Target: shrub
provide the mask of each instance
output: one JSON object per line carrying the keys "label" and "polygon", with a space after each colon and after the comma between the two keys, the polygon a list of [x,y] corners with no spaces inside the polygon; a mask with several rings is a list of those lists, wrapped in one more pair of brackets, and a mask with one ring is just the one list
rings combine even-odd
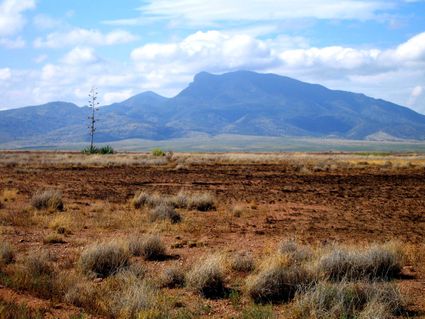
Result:
{"label": "shrub", "polygon": [[15,260],[15,253],[13,247],[8,243],[3,241],[3,242],[0,243],[0,265],[6,265],[14,262]]}
{"label": "shrub", "polygon": [[205,259],[194,265],[194,266],[187,276],[188,285],[203,296],[207,298],[215,299],[224,297],[226,291],[225,284],[224,270],[222,264],[223,264],[221,258],[217,256],[212,256]]}
{"label": "shrub", "polygon": [[14,289],[19,290],[28,291],[38,297],[46,299],[52,299],[57,298],[61,292],[61,285],[57,278],[57,274],[50,261],[50,255],[46,252],[35,252],[26,257],[22,266],[18,265],[11,276],[8,285]]}
{"label": "shrub", "polygon": [[79,263],[82,270],[85,274],[104,278],[114,274],[123,269],[129,266],[130,261],[128,252],[118,243],[113,241],[108,243],[99,243],[91,245],[83,251],[80,257]]}
{"label": "shrub", "polygon": [[176,208],[187,208],[190,196],[190,195],[183,191],[180,191],[177,195],[173,196],[170,201],[172,205]]}
{"label": "shrub", "polygon": [[149,217],[151,222],[153,222],[159,220],[165,220],[169,219],[172,224],[179,223],[181,220],[181,216],[172,206],[165,204],[161,204],[151,211]]}
{"label": "shrub", "polygon": [[166,154],[162,149],[158,148],[154,148],[153,150],[152,148],[151,154],[154,156],[165,156]]}
{"label": "shrub", "polygon": [[201,211],[208,211],[213,210],[216,208],[215,201],[214,197],[209,193],[202,193],[198,194],[193,194],[189,199],[188,204],[188,208],[191,209],[195,209]]}
{"label": "shrub", "polygon": [[276,259],[269,262],[264,263],[262,269],[255,275],[247,278],[247,291],[249,296],[257,303],[280,303],[290,301],[298,291],[304,288],[313,281],[311,274],[301,265],[288,264],[286,260],[277,257]]}
{"label": "shrub", "polygon": [[53,269],[50,261],[50,257],[48,253],[47,252],[44,252],[40,253],[33,253],[29,255],[26,259],[24,263],[24,265],[29,275],[35,277],[43,275],[48,275],[53,272]]}
{"label": "shrub", "polygon": [[113,148],[109,145],[107,145],[100,148],[99,148],[95,146],[91,147],[89,146],[84,148],[81,152],[84,154],[103,154],[101,155],[109,154],[114,154],[115,152]]}
{"label": "shrub", "polygon": [[135,256],[141,256],[147,260],[160,260],[164,258],[166,254],[166,247],[158,235],[152,235],[145,238],[135,238],[129,241],[129,249],[131,253]]}
{"label": "shrub", "polygon": [[62,194],[60,191],[56,190],[46,190],[42,191],[37,191],[33,196],[31,200],[31,205],[35,208],[39,210],[44,209],[58,210],[61,211],[63,210],[64,206],[62,199]]}
{"label": "shrub", "polygon": [[375,245],[370,247],[365,250],[350,250],[346,248],[334,247],[332,251],[321,257],[318,264],[319,272],[331,280],[338,281],[345,279],[348,280],[354,280],[365,279],[374,280],[378,279],[383,280],[388,280],[398,275],[402,269],[403,263],[403,253],[394,245],[389,243],[382,245]]}
{"label": "shrub", "polygon": [[401,310],[403,302],[399,293],[395,286],[388,284],[379,284],[342,282],[338,283],[321,282],[303,295],[299,295],[295,304],[295,311],[296,317],[301,318],[336,319],[343,318],[389,318],[391,314],[395,314]]}
{"label": "shrub", "polygon": [[236,271],[241,272],[249,272],[253,271],[255,267],[255,263],[253,258],[250,254],[246,253],[237,253],[233,258],[231,262],[231,268]]}
{"label": "shrub", "polygon": [[107,154],[114,154],[115,152],[113,148],[109,145],[105,145],[107,146],[104,146],[100,148],[99,153],[104,155]]}
{"label": "shrub", "polygon": [[66,242],[62,236],[53,233],[48,235],[43,239],[43,243],[46,244],[61,244],[66,243]]}
{"label": "shrub", "polygon": [[284,240],[279,244],[278,251],[280,254],[288,256],[291,260],[298,263],[303,262],[309,260],[313,257],[313,253],[311,249],[307,246],[298,244],[296,241],[292,240]]}
{"label": "shrub", "polygon": [[184,287],[185,283],[185,275],[183,271],[179,268],[175,267],[176,268],[169,268],[165,269],[161,277],[160,282],[161,287],[174,288],[178,287],[179,288]]}
{"label": "shrub", "polygon": [[133,207],[137,209],[141,208],[145,206],[153,207],[161,205],[161,204],[164,205],[168,204],[168,200],[165,198],[155,194],[149,194],[143,191],[139,191],[141,192],[136,193],[131,203]]}

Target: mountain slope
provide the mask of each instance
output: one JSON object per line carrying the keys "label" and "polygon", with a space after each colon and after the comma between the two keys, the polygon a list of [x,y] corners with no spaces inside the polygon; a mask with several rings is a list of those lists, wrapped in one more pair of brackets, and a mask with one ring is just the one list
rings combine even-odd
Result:
{"label": "mountain slope", "polygon": [[[154,139],[165,139],[203,134],[232,134],[266,136],[295,136],[334,137],[352,139],[425,139],[425,116],[406,108],[383,100],[371,98],[361,94],[327,89],[320,85],[306,83],[286,77],[270,74],[262,74],[246,71],[240,71],[219,75],[215,75],[204,72],[198,74],[190,85],[173,98],[166,98],[151,92],[144,92],[125,101],[102,107],[97,113],[98,119],[96,137],[97,142],[104,142],[135,138]],[[4,111],[0,112],[0,143],[22,140],[37,143],[72,143],[87,140],[87,117],[89,111],[87,107],[80,108],[73,104],[62,102],[54,102],[43,105]]]}

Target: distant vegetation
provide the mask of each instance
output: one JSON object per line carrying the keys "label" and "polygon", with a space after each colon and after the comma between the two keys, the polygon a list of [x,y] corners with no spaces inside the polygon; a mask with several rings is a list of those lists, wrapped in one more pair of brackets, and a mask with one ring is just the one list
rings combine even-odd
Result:
{"label": "distant vegetation", "polygon": [[109,154],[114,154],[115,152],[113,148],[111,146],[107,145],[99,148],[94,146],[92,147],[87,147],[82,150],[82,153],[85,154],[104,154],[102,155]]}

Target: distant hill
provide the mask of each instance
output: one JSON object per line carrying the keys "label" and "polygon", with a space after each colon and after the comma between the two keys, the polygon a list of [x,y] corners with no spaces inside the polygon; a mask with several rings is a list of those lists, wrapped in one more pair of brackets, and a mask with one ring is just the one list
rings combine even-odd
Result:
{"label": "distant hill", "polygon": [[[97,115],[99,119],[96,135],[97,142],[108,142],[136,138],[141,139],[162,140],[188,136],[229,134],[261,136],[295,136],[351,139],[380,140],[425,139],[425,116],[417,113],[405,107],[361,94],[328,89],[320,85],[306,83],[286,77],[270,74],[262,74],[246,71],[238,71],[221,75],[215,75],[204,72],[197,74],[189,86],[173,98],[166,98],[151,92],[142,93],[123,102],[101,107]],[[74,143],[88,140],[87,128],[89,108],[63,102],[52,102],[47,104],[3,111],[0,112],[0,144],[15,141],[25,141],[29,143]]]}

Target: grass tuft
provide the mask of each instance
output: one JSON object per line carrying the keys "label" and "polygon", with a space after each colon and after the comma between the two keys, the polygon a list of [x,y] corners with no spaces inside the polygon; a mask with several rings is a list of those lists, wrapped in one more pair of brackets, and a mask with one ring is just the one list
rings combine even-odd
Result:
{"label": "grass tuft", "polygon": [[179,268],[175,267],[171,268],[169,268],[165,269],[160,279],[160,283],[161,287],[172,288],[180,288],[184,287],[185,283],[185,275],[183,271]]}
{"label": "grass tuft", "polygon": [[278,256],[270,261],[266,261],[258,273],[252,276],[248,277],[246,282],[248,295],[257,303],[265,304],[268,303],[278,303],[287,302],[293,299],[296,293],[312,283],[313,279],[311,274],[303,265],[299,265],[288,263],[287,259]]}
{"label": "grass tuft", "polygon": [[96,243],[86,248],[81,254],[79,262],[81,269],[86,275],[94,275],[98,277],[104,278],[114,274],[123,269],[128,267],[130,263],[130,257],[128,253],[121,244],[114,241],[107,243]]}
{"label": "grass tuft", "polygon": [[168,220],[173,224],[175,224],[181,222],[181,215],[175,210],[173,206],[166,204],[162,204],[154,208],[150,213],[149,218],[151,222],[154,222],[158,220]]}
{"label": "grass tuft", "polygon": [[393,242],[381,245],[374,245],[363,250],[343,248],[336,246],[327,254],[321,257],[318,264],[318,270],[324,277],[334,281],[349,280],[388,280],[398,276],[403,266],[403,261],[404,257],[402,251]]}
{"label": "grass tuft", "polygon": [[134,238],[129,241],[129,249],[132,255],[137,256],[141,256],[147,260],[162,260],[166,255],[166,248],[160,237],[157,235],[151,235],[144,238]]}
{"label": "grass tuft", "polygon": [[188,285],[203,296],[207,298],[214,299],[223,298],[226,292],[224,269],[222,259],[218,256],[210,256],[194,265],[191,271],[188,273],[187,278]]}
{"label": "grass tuft", "polygon": [[39,210],[44,209],[49,209],[53,210],[62,211],[64,207],[63,201],[62,198],[62,194],[60,191],[56,190],[45,190],[43,191],[37,191],[33,196],[31,200],[31,205],[35,208]]}
{"label": "grass tuft", "polygon": [[15,260],[15,253],[14,249],[11,244],[8,243],[3,241],[3,242],[0,243],[0,265],[5,265],[13,263]]}
{"label": "grass tuft", "polygon": [[241,272],[250,272],[254,270],[255,268],[255,262],[251,254],[244,252],[242,253],[236,253],[232,260],[231,261],[231,268],[236,271]]}

